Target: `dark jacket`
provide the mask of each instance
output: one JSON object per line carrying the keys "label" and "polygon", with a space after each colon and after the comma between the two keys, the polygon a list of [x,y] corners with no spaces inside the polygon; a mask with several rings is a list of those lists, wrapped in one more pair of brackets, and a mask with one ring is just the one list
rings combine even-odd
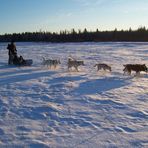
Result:
{"label": "dark jacket", "polygon": [[12,55],[10,54],[14,55],[18,53],[17,52],[16,47],[14,43],[10,43],[12,44],[8,44],[7,48],[9,51],[9,53],[7,54]]}

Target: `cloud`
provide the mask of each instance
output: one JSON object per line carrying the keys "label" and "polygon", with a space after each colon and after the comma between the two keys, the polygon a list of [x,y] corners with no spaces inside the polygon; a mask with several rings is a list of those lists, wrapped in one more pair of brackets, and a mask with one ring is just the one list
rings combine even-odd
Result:
{"label": "cloud", "polygon": [[103,4],[105,2],[109,0],[72,0],[80,4],[81,5],[86,6],[99,5]]}

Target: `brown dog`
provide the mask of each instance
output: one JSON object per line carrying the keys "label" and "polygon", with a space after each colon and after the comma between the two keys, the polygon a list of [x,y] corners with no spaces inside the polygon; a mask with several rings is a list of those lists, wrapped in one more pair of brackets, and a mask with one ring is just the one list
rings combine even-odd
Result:
{"label": "brown dog", "polygon": [[111,73],[111,67],[106,64],[102,63],[98,63],[100,64],[95,64],[94,67],[98,66],[97,67],[97,71],[99,71],[101,69],[105,70],[109,70]]}
{"label": "brown dog", "polygon": [[131,74],[131,71],[135,71],[136,73],[137,74],[141,72],[141,71],[148,72],[148,69],[145,64],[127,64],[122,66],[126,67],[123,69],[125,75],[126,72],[130,74]]}

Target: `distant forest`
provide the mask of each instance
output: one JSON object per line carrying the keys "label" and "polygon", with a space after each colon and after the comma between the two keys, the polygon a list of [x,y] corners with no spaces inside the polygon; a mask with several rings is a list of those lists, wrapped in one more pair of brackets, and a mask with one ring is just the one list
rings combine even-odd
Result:
{"label": "distant forest", "polygon": [[124,41],[129,42],[147,42],[148,40],[148,29],[145,28],[147,27],[141,27],[136,30],[132,30],[130,27],[129,30],[120,30],[120,31],[116,29],[112,31],[99,31],[97,28],[96,31],[89,31],[85,28],[82,32],[82,30],[75,31],[75,29],[73,29],[70,31],[64,30],[66,31],[60,31],[59,33],[53,32],[54,33],[42,31],[36,32],[31,32],[17,33],[0,35],[0,42],[9,42],[12,40],[14,40],[16,42],[107,42],[109,41],[114,42],[118,41],[120,42]]}

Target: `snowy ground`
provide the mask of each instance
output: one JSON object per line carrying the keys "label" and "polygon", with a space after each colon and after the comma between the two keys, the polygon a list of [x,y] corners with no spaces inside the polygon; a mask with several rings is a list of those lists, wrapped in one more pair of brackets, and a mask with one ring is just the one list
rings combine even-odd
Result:
{"label": "snowy ground", "polygon": [[[76,148],[115,148],[148,147],[148,75],[144,73],[137,77],[135,77],[133,72],[131,76],[123,76],[123,64],[132,63],[145,63],[148,67],[148,43],[68,43],[61,44],[39,43],[17,43],[18,54],[23,56],[25,58],[32,58],[34,62],[31,67],[20,67],[8,66],[7,63],[8,56],[6,47],[8,43],[0,43],[0,148],[5,147],[10,148],[14,147],[31,148]],[[79,60],[84,60],[85,66],[80,67],[80,72],[68,72],[67,67],[67,57],[70,55]],[[61,60],[61,65],[56,70],[41,66],[42,56],[50,58],[56,58]],[[100,61],[108,64],[112,67],[112,72],[97,72],[93,66]]]}

